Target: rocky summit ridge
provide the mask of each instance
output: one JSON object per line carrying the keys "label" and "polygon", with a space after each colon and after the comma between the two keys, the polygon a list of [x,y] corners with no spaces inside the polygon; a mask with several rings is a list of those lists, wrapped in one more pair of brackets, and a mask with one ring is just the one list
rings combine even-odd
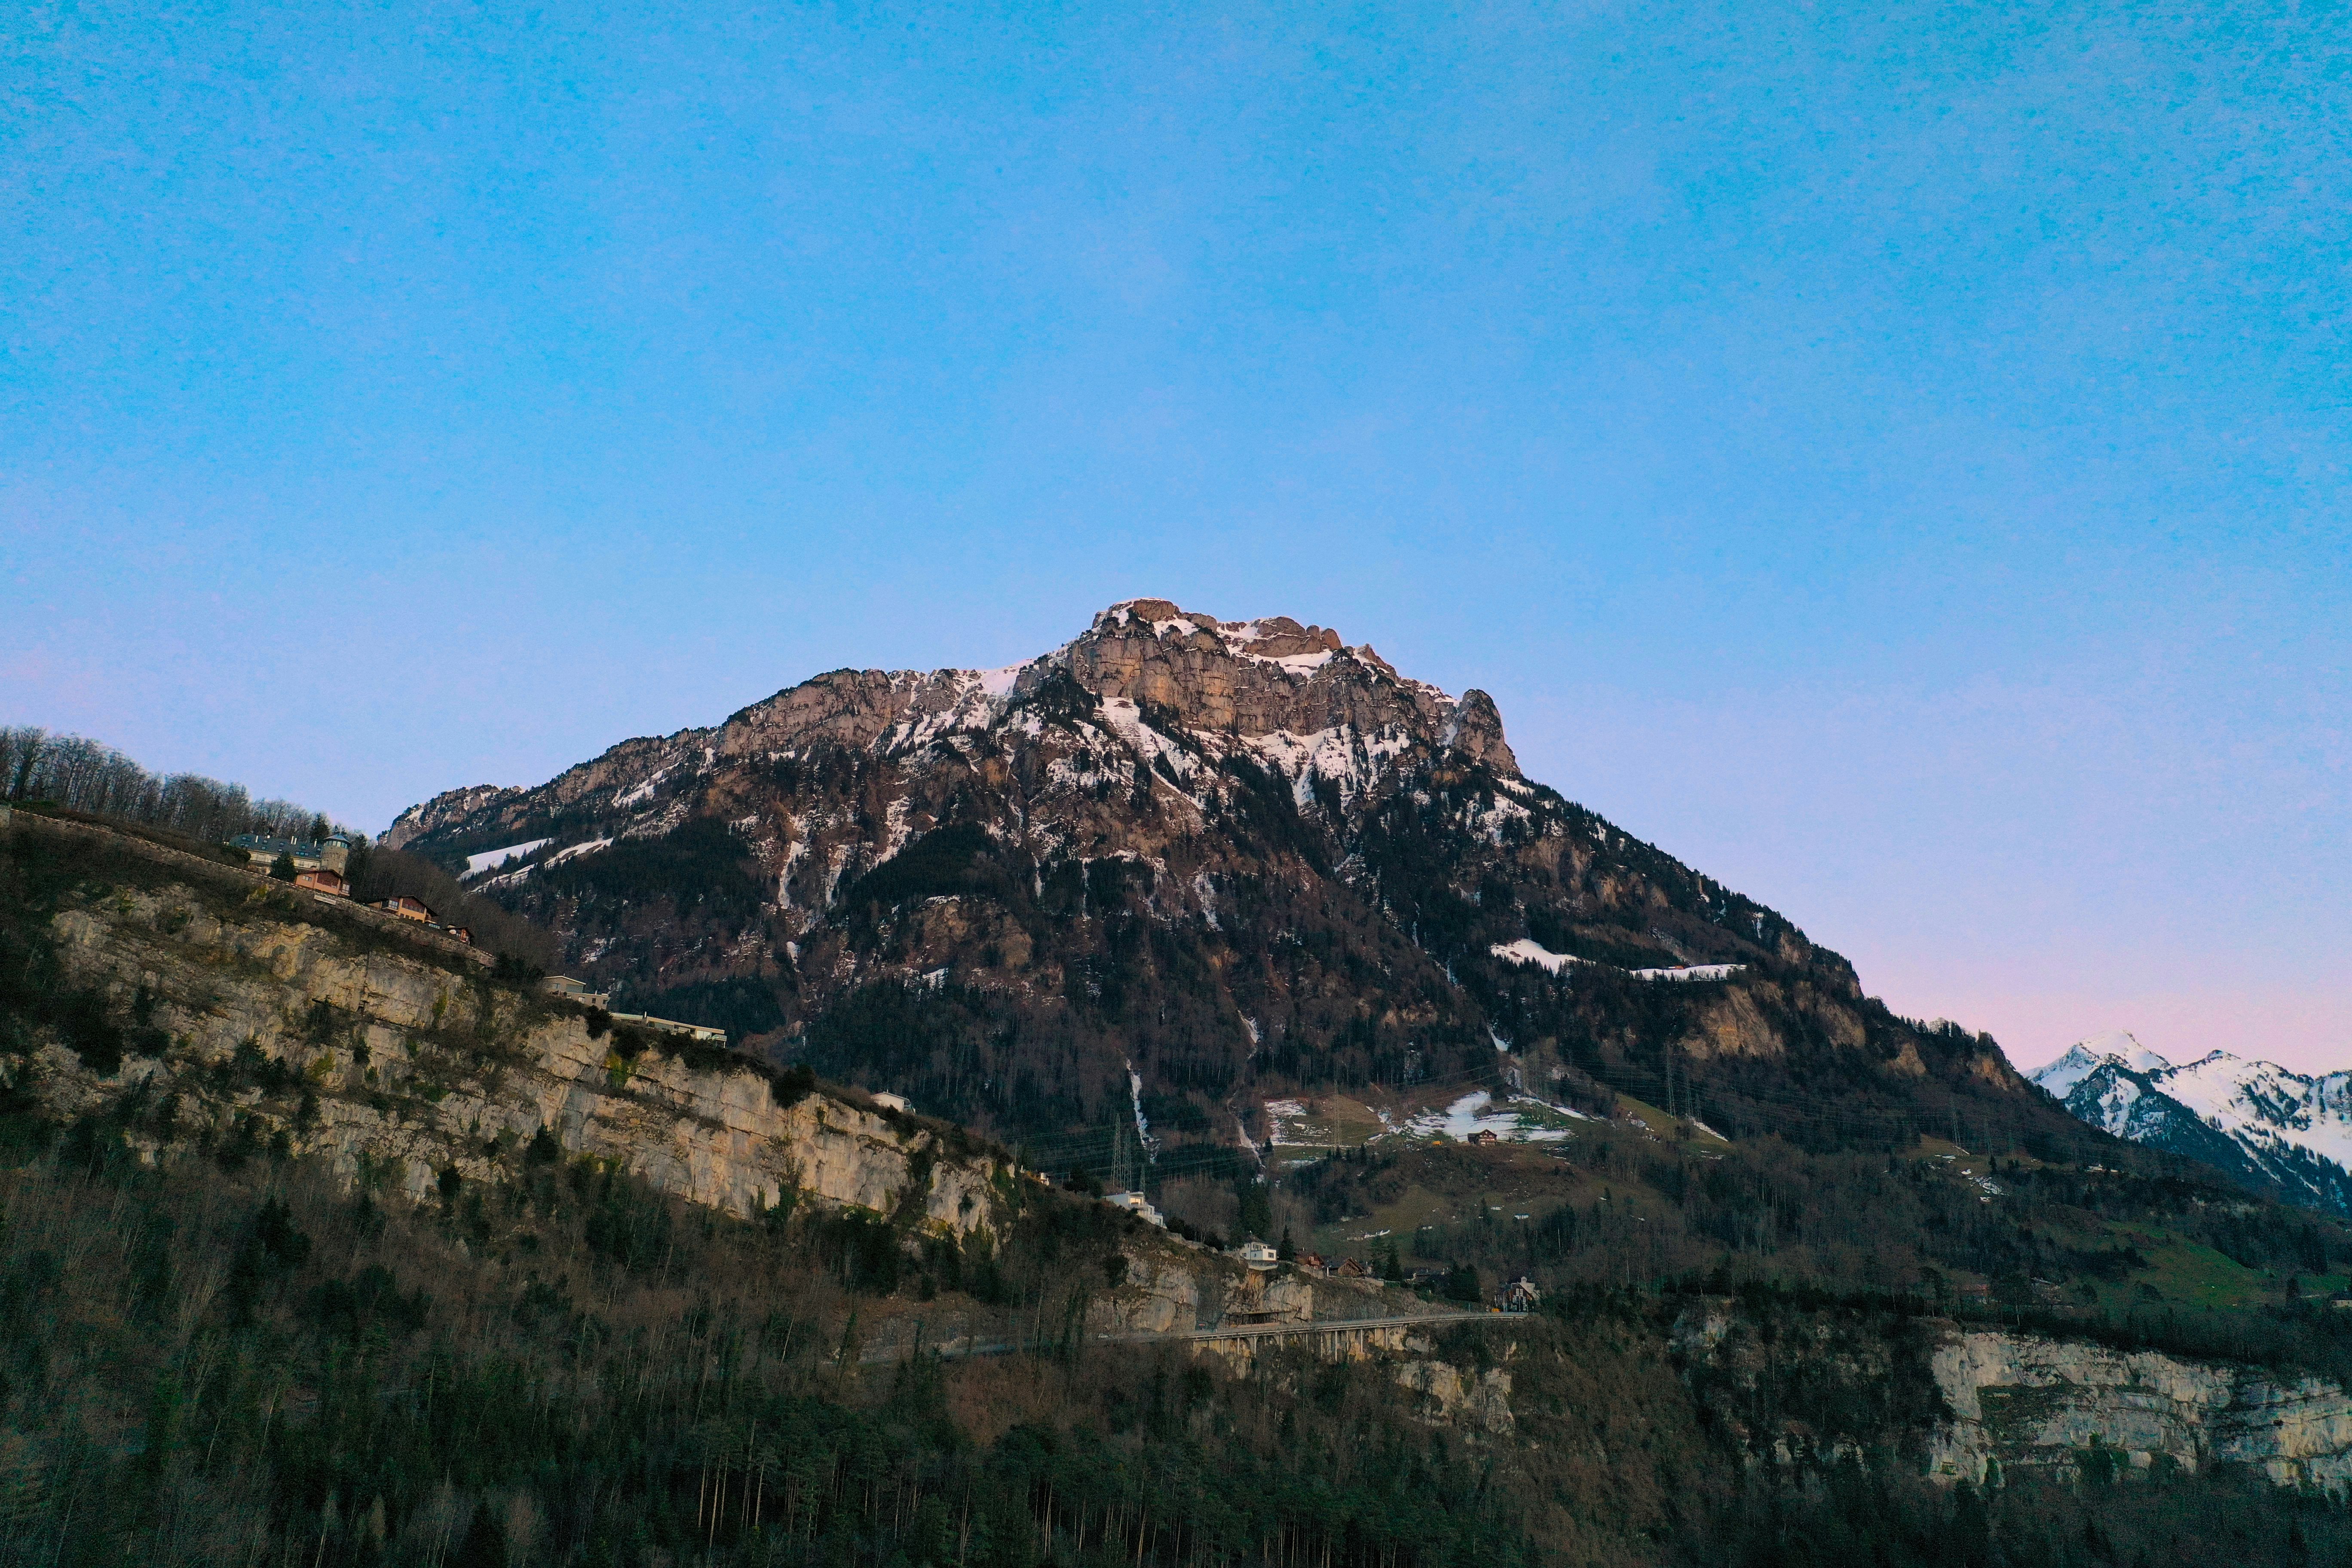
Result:
{"label": "rocky summit ridge", "polygon": [[1361,788],[1406,749],[1455,750],[1508,777],[1519,776],[1492,698],[1474,689],[1458,700],[1432,685],[1402,677],[1368,644],[1349,648],[1334,630],[1278,616],[1233,623],[1183,611],[1168,600],[1133,599],[1102,611],[1080,637],[1024,664],[992,670],[832,670],[738,711],[719,726],[627,742],[536,789],[478,785],[448,791],[400,814],[383,837],[394,848],[460,829],[521,821],[550,804],[620,803],[678,767],[794,756],[814,748],[837,747],[886,755],[913,752],[950,735],[1038,724],[1024,718],[1066,679],[1108,704],[1111,721],[1124,731],[1176,727],[1217,734],[1249,746],[1288,774],[1310,772]]}
{"label": "rocky summit ridge", "polygon": [[[1861,1115],[1900,1118],[1926,1079],[2031,1099],[1988,1040],[1895,1019],[1864,998],[1850,966],[1782,918],[1524,775],[1485,691],[1450,695],[1326,627],[1283,616],[1225,621],[1157,598],[1115,604],[1062,647],[1001,670],[833,670],[705,727],[627,741],[538,786],[452,790],[401,814],[387,841],[434,858],[559,935],[566,965],[638,1009],[719,1025],[755,1048],[1013,1134],[1133,1116],[1154,1140],[1196,1138],[1231,1147],[1267,1133],[1252,1107],[1297,1086],[1407,1088],[1493,1080],[1538,1094],[1607,1080],[1686,1100],[1697,1062],[1722,1086],[1743,1073],[1814,1126],[1822,1090],[1773,1080],[1788,1057],[1830,1053],[1832,1077],[1864,1084]],[[1663,978],[1691,981],[1672,1002],[1618,996]]]}

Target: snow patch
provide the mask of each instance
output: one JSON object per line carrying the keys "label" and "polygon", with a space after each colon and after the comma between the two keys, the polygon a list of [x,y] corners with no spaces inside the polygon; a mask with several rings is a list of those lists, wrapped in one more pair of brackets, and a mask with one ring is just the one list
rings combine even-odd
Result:
{"label": "snow patch", "polygon": [[1387,726],[1373,735],[1361,735],[1349,724],[1303,734],[1279,730],[1258,736],[1243,738],[1243,744],[1293,781],[1294,801],[1303,809],[1313,801],[1313,780],[1320,777],[1337,783],[1343,809],[1387,773],[1392,760],[1412,749],[1412,740],[1397,726]]}
{"label": "snow patch", "polygon": [[1114,733],[1138,752],[1146,767],[1157,761],[1162,761],[1179,778],[1189,778],[1200,765],[1192,755],[1144,721],[1138,705],[1125,698],[1109,698],[1103,700],[1101,711]]}
{"label": "snow patch", "polygon": [[1310,654],[1271,657],[1244,653],[1239,656],[1262,665],[1278,668],[1295,677],[1307,677],[1328,664],[1335,656],[1331,650],[1324,649]]}
{"label": "snow patch", "polygon": [[[1214,889],[1205,868],[1196,871],[1192,885],[1192,890],[1201,909],[1204,921],[1211,930],[1222,931],[1216,909]],[[1253,1026],[1253,1039],[1255,1042],[1255,1029]]]}
{"label": "snow patch", "polygon": [[1515,821],[1531,820],[1533,813],[1515,801],[1498,796],[1493,802],[1491,805],[1470,819],[1471,828],[1497,847],[1502,847],[1507,825]]}
{"label": "snow patch", "polygon": [[1407,1134],[1426,1137],[1441,1134],[1458,1142],[1467,1142],[1475,1132],[1492,1132],[1502,1142],[1548,1142],[1566,1140],[1573,1135],[1566,1130],[1529,1124],[1519,1112],[1496,1108],[1491,1092],[1479,1089],[1456,1100],[1441,1111],[1426,1111],[1412,1118],[1404,1124]]}
{"label": "snow patch", "polygon": [[580,857],[608,847],[614,841],[609,837],[602,837],[562,848],[546,859],[543,864],[551,868]]}
{"label": "snow patch", "polygon": [[1158,1142],[1151,1134],[1140,1103],[1141,1078],[1129,1062],[1126,1064],[1129,1080],[1132,1114],[1139,1142],[1143,1150],[1148,1163],[1156,1163]]}
{"label": "snow patch", "polygon": [[910,834],[908,819],[909,803],[905,796],[889,801],[886,809],[883,839],[876,861],[877,865],[894,858],[905,845]]}
{"label": "snow patch", "polygon": [[777,900],[780,910],[789,910],[793,907],[790,885],[794,869],[806,852],[809,841],[804,837],[799,837],[793,841],[782,858],[777,882]]}
{"label": "snow patch", "polygon": [[1507,944],[1495,944],[1490,947],[1492,956],[1515,963],[1538,965],[1555,974],[1564,973],[1570,965],[1591,962],[1569,954],[1554,952],[1528,938],[1523,938]]}
{"label": "snow patch", "polygon": [[630,790],[614,798],[613,805],[616,808],[625,808],[650,798],[670,770],[666,767],[656,771]]}
{"label": "snow patch", "polygon": [[1307,1108],[1303,1101],[1296,1100],[1279,1100],[1265,1102],[1263,1108],[1270,1124],[1268,1144],[1272,1146],[1323,1146],[1321,1140],[1307,1141],[1289,1135],[1302,1129],[1308,1117]]}
{"label": "snow patch", "polygon": [[503,847],[468,856],[462,878],[468,878],[503,866],[510,859],[522,859],[551,842],[551,838],[542,837]]}

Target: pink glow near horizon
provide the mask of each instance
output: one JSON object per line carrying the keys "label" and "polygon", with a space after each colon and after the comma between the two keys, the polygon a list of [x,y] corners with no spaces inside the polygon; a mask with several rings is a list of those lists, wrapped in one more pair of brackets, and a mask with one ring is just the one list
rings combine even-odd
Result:
{"label": "pink glow near horizon", "polygon": [[2306,1075],[2352,1069],[2352,1000],[2341,987],[2281,985],[2228,990],[2000,989],[1982,983],[1958,987],[1929,974],[1874,973],[1864,969],[1863,984],[1906,1016],[1945,1016],[1993,1035],[2014,1067],[2025,1071],[2053,1059],[2077,1042],[2110,1030],[2126,1030],[2147,1047],[2179,1065],[2217,1050],[2245,1058],[2265,1060]]}

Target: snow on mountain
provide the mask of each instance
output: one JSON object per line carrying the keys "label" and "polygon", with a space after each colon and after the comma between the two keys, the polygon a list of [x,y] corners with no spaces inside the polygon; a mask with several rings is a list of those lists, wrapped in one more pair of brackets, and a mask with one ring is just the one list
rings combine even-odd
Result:
{"label": "snow on mountain", "polygon": [[2312,1077],[2218,1051],[2179,1067],[2143,1047],[2127,1032],[2112,1031],[2079,1043],[2051,1063],[2026,1074],[2080,1119],[2117,1136],[2204,1159],[2263,1187],[2282,1190],[2297,1202],[2352,1215],[2352,1072]]}
{"label": "snow on mountain", "polygon": [[2092,1050],[2084,1043],[2073,1047],[2061,1057],[2041,1068],[2028,1071],[2025,1076],[2061,1100],[2065,1100],[2078,1084],[2113,1059],[2109,1054]]}
{"label": "snow on mountain", "polygon": [[523,859],[552,841],[545,837],[509,846],[468,855],[463,877],[468,878],[503,867],[508,861]]}
{"label": "snow on mountain", "polygon": [[1553,952],[1529,939],[1521,938],[1508,943],[1490,945],[1490,951],[1494,957],[1516,963],[1538,965],[1554,973],[1563,973],[1570,965],[1589,962],[1571,954]]}

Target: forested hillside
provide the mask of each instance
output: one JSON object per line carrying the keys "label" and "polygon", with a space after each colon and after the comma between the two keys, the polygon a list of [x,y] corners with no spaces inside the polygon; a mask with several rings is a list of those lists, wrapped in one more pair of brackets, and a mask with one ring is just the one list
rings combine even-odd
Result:
{"label": "forested hillside", "polygon": [[[2082,1563],[2177,1561],[2223,1549],[2246,1564],[2331,1561],[2352,1544],[2342,1508],[2226,1474],[2148,1485],[1940,1489],[1907,1471],[1885,1397],[1934,1397],[1919,1358],[1929,1323],[1878,1307],[1756,1301],[1756,1315],[1813,1349],[1759,1386],[1684,1373],[1667,1349],[1677,1300],[1643,1290],[1580,1292],[1506,1343],[1466,1331],[1433,1348],[1434,1362],[1507,1371],[1513,1431],[1497,1437],[1431,1415],[1385,1364],[1268,1356],[1247,1367],[1046,1334],[1035,1352],[972,1361],[866,1361],[868,1328],[912,1315],[942,1331],[973,1310],[1046,1321],[1116,1270],[1117,1231],[1101,1206],[1042,1198],[1001,1255],[915,1248],[858,1216],[800,1212],[755,1226],[686,1210],[624,1177],[557,1158],[493,1189],[457,1184],[421,1205],[321,1180],[301,1162],[184,1160],[153,1171],[122,1156],[100,1122],[48,1133],[16,1121],[0,1179],[0,1375],[5,1375],[0,1558],[13,1563],[786,1563],[1029,1568],[1034,1563],[1332,1563],[1360,1568],[1533,1563]],[[1758,1474],[1742,1464],[1739,1433],[1784,1420],[1887,1432],[1868,1452]],[[1892,1357],[1884,1381],[1856,1382],[1852,1368]]]}
{"label": "forested hillside", "polygon": [[[1082,1564],[1760,1563],[2076,1563],[2175,1561],[2225,1550],[2248,1564],[2326,1560],[2352,1545],[2332,1484],[2352,1455],[2310,1439],[2351,1424],[2352,1325],[2324,1299],[2352,1269],[2352,1235],[2083,1129],[2084,1147],[2001,1156],[1810,1149],[1768,1136],[1730,1143],[1597,1121],[1550,1145],[1376,1147],[1231,1183],[1240,1214],[1308,1243],[1381,1228],[1450,1268],[1427,1310],[1527,1269],[1544,1292],[1533,1318],[1449,1326],[1357,1361],[1271,1348],[1238,1357],[1105,1328],[1200,1255],[1087,1197],[1013,1182],[998,1217],[958,1230],[964,1207],[904,1202],[916,1164],[866,1203],[785,1184],[741,1216],[651,1186],[684,1122],[583,1149],[600,1113],[425,1155],[470,1081],[522,1081],[509,1009],[378,1011],[377,1094],[416,1152],[339,1163],[326,1123],[300,1119],[319,962],[280,977],[285,1018],[235,1039],[203,1023],[173,971],[146,981],[129,936],[191,940],[154,879],[188,869],[87,833],[18,823],[0,837],[0,1561],[51,1563]],[[248,873],[255,891],[206,942],[243,944],[253,964],[216,963],[215,1011],[333,934]],[[575,1091],[625,1101],[656,1065],[609,1056]],[[2056,1368],[2024,1423],[1990,1356]],[[2119,1402],[2100,1355],[2136,1355],[2149,1388]],[[2164,1405],[2175,1384],[2221,1391]]]}

